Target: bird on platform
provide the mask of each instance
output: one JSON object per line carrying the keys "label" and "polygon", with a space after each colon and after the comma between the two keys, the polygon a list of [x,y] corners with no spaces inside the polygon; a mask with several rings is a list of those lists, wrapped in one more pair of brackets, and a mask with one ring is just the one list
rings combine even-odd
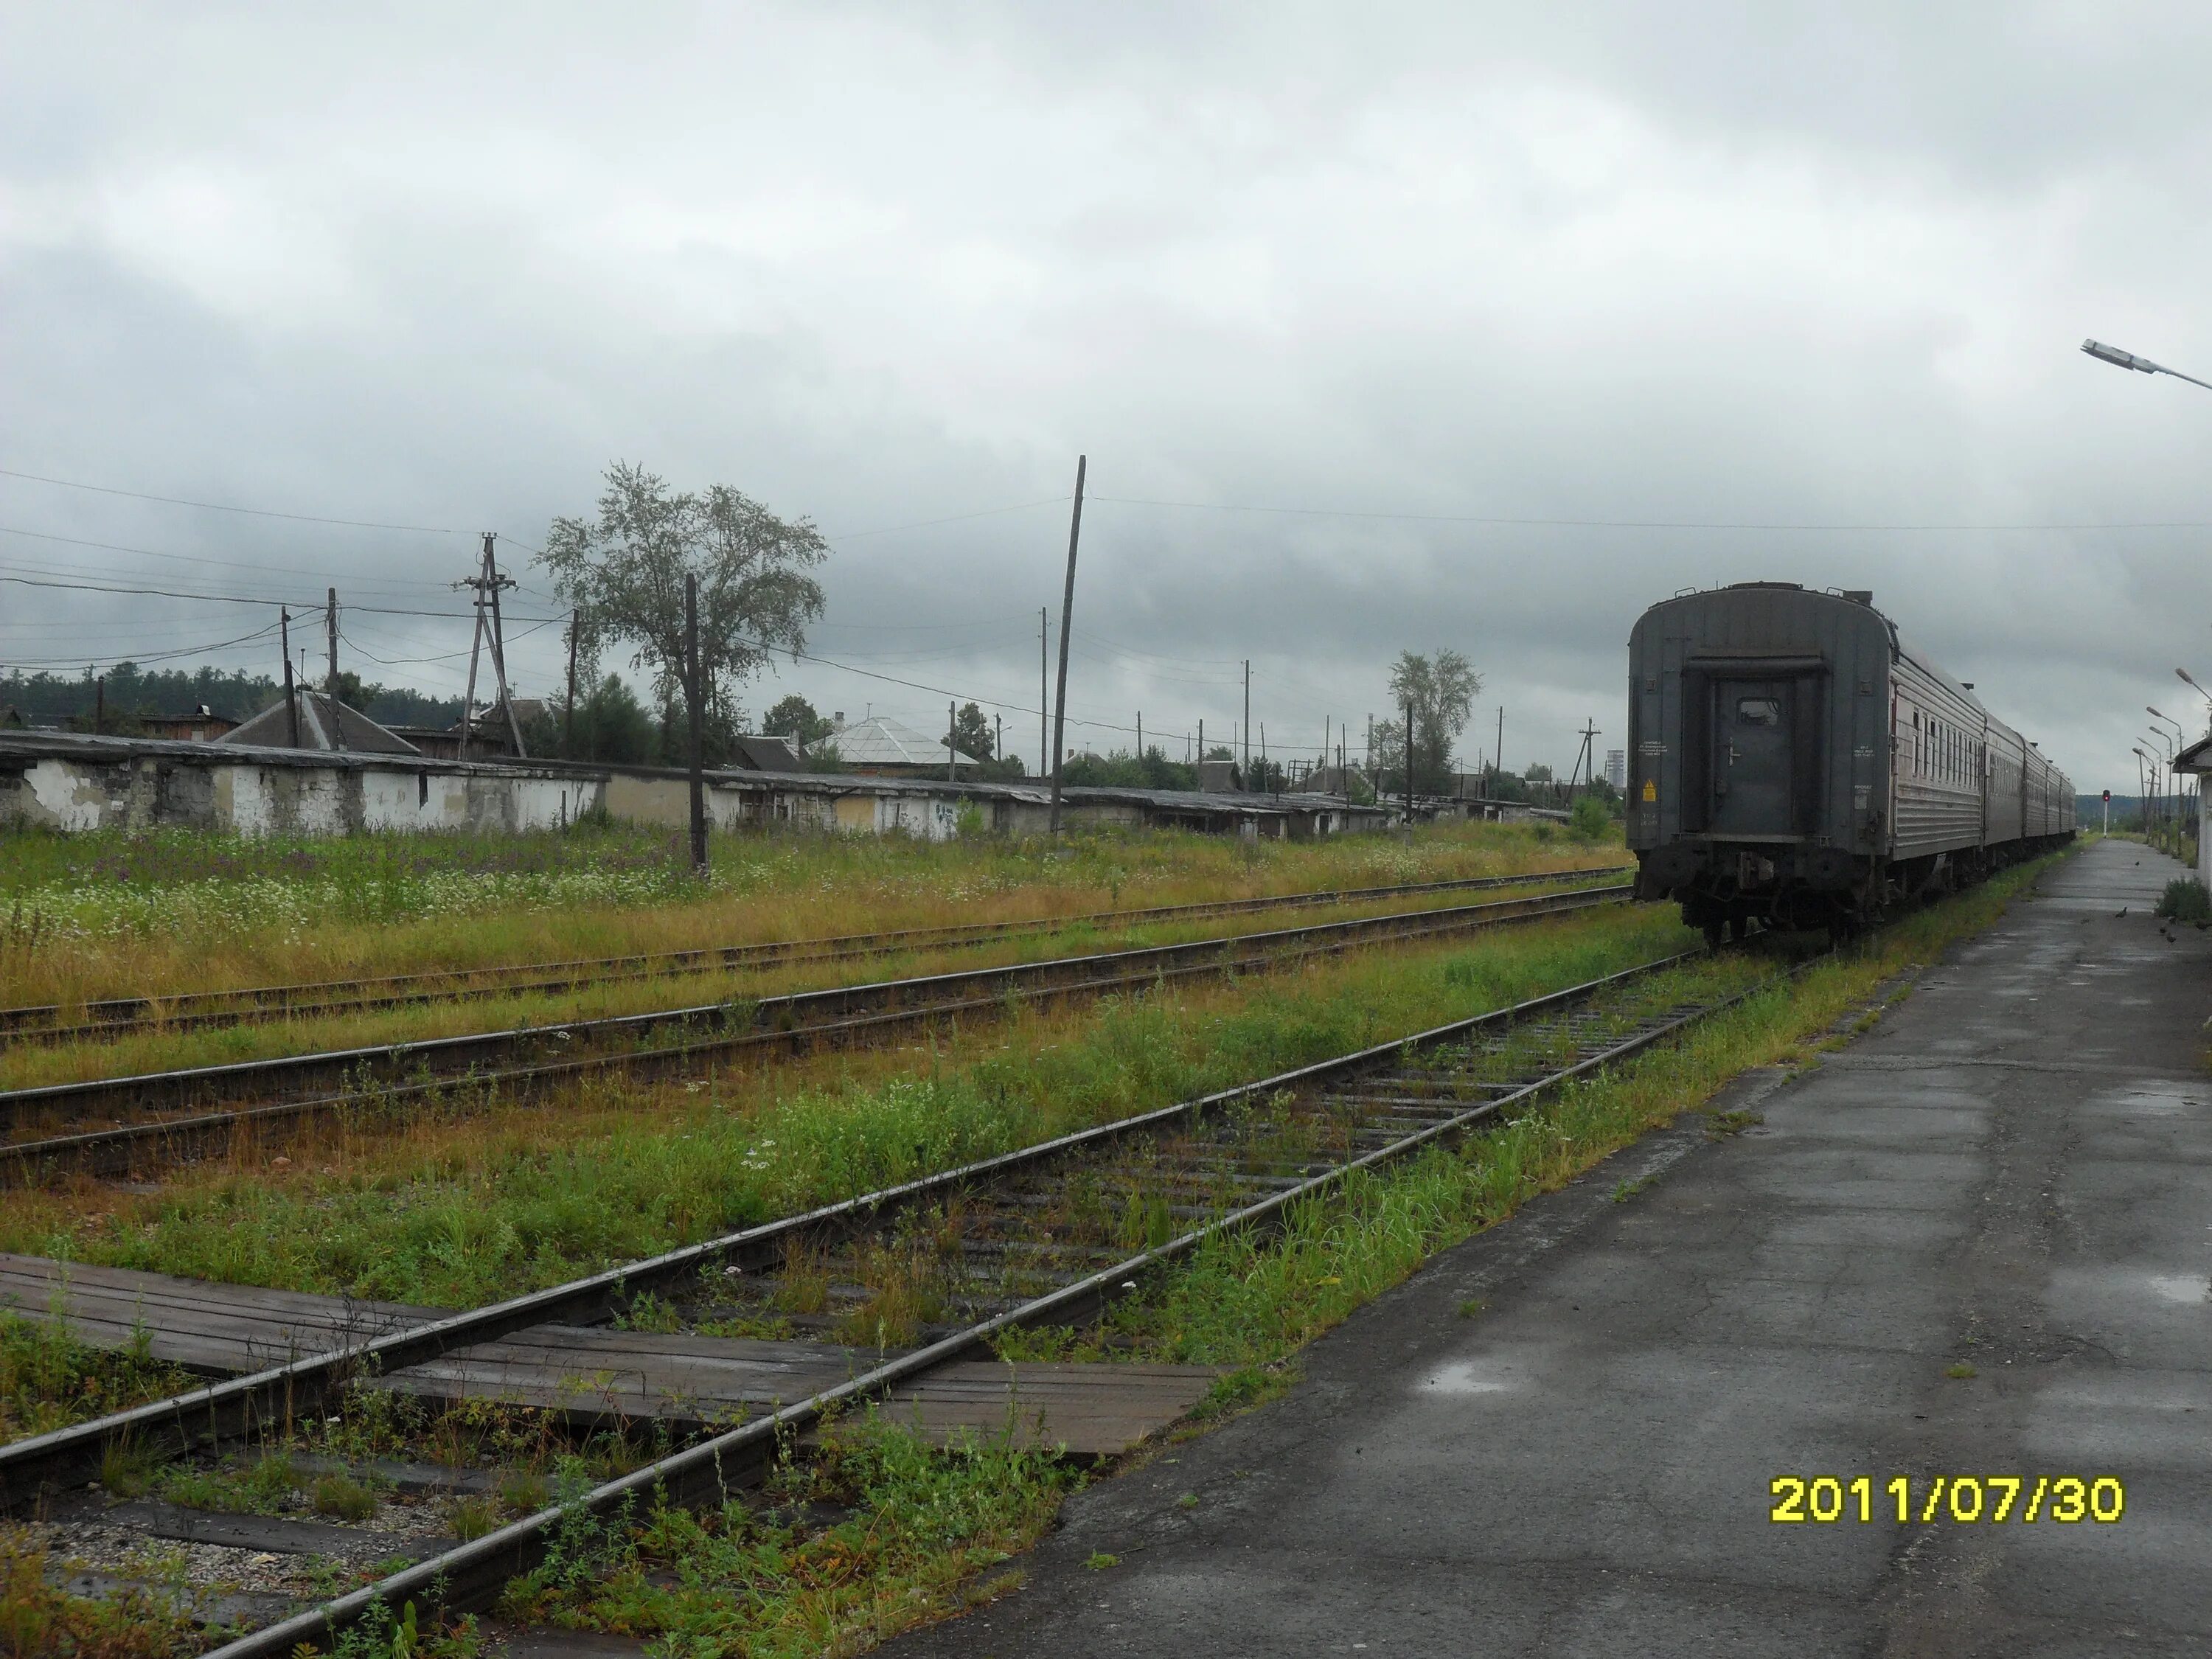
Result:
{"label": "bird on platform", "polygon": [[2119,912],[2115,913],[2115,919],[2124,918],[2128,913],[2129,907],[2124,905]]}

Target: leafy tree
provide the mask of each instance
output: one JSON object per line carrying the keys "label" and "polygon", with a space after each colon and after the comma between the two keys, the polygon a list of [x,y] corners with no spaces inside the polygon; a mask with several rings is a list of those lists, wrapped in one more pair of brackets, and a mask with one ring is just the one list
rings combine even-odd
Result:
{"label": "leafy tree", "polygon": [[761,730],[764,734],[793,738],[804,754],[836,732],[835,723],[820,714],[805,697],[794,693],[787,696],[775,704],[763,719]]}
{"label": "leafy tree", "polygon": [[1531,783],[1542,782],[1548,783],[1554,781],[1553,770],[1548,763],[1530,763],[1522,775],[1525,781]]}
{"label": "leafy tree", "polygon": [[1149,745],[1140,757],[1125,750],[1116,750],[1103,757],[1082,753],[1063,765],[1063,782],[1070,786],[1186,790],[1197,788],[1197,770],[1194,766],[1170,761],[1158,745]]}
{"label": "leafy tree", "polygon": [[577,702],[573,750],[563,747],[564,721],[556,726],[550,717],[541,727],[525,729],[533,753],[563,755],[567,758],[615,764],[641,765],[654,758],[657,734],[652,714],[620,677],[611,674],[595,679]]}
{"label": "leafy tree", "polygon": [[541,558],[562,601],[581,612],[578,651],[596,664],[598,649],[611,641],[634,647],[633,666],[650,670],[664,713],[683,706],[685,575],[697,577],[701,703],[722,755],[740,722],[737,689],[769,664],[772,647],[798,651],[805,646],[805,626],[823,611],[822,587],[807,572],[828,557],[829,545],[808,518],[786,521],[732,487],[712,484],[703,495],[672,492],[665,480],[635,465],[617,461],[607,471],[595,519],[556,519]]}
{"label": "leafy tree", "polygon": [[1451,785],[1453,745],[1468,721],[1474,696],[1481,690],[1483,681],[1462,653],[1441,648],[1432,658],[1409,651],[1401,653],[1390,672],[1389,687],[1397,718],[1376,724],[1376,764],[1383,790],[1403,790],[1406,773],[1405,710],[1411,704],[1413,726],[1413,772],[1416,790],[1441,793]]}
{"label": "leafy tree", "polygon": [[962,754],[986,762],[996,758],[995,736],[992,722],[975,702],[970,702],[958,708],[952,724],[954,745]]}

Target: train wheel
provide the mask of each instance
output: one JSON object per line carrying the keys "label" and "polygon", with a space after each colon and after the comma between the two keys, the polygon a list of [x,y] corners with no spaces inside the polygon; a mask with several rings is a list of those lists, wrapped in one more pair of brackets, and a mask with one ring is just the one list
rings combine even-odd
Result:
{"label": "train wheel", "polygon": [[1703,922],[1702,930],[1705,943],[1709,948],[1718,949],[1723,942],[1726,935],[1726,924],[1719,919],[1711,919]]}

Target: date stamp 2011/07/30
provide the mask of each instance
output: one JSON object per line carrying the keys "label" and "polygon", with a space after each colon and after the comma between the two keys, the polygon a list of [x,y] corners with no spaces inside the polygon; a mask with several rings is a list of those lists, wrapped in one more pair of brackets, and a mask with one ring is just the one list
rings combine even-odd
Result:
{"label": "date stamp 2011/07/30", "polygon": [[1770,1482],[1770,1521],[1783,1523],[1893,1521],[1899,1524],[1952,1522],[1960,1524],[2117,1522],[2126,1506],[2123,1483],[2115,1476],[2026,1476],[1999,1474],[1913,1476],[1898,1474],[1881,1482],[1869,1474],[1854,1477],[1778,1475]]}

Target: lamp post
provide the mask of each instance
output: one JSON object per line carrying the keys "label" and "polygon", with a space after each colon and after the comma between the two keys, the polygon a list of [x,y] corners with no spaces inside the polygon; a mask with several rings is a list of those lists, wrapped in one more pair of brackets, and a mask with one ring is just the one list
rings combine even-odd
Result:
{"label": "lamp post", "polygon": [[2154,375],[2162,374],[2212,391],[2212,384],[2159,364],[2118,348],[2091,339],[2084,339],[2080,350],[2099,360],[2120,368]]}
{"label": "lamp post", "polygon": [[[2088,337],[2083,341],[2080,349],[2085,354],[2117,368],[2152,375],[2164,374],[2211,391],[2212,383],[2166,367],[2117,347]],[[2185,671],[2176,670],[2181,678],[2202,693],[2203,690]],[[2208,702],[2212,702],[2212,694],[2208,694]]]}
{"label": "lamp post", "polygon": [[[2176,667],[2177,677],[2206,699],[2208,708],[2208,732],[2212,732],[2212,691],[2209,691],[2185,669]],[[2200,865],[2203,860],[2205,854],[2203,815],[2203,787],[2201,773],[2197,778],[2195,793],[2197,799],[2200,826]]]}
{"label": "lamp post", "polygon": [[[2158,799],[2160,806],[2159,816],[2161,838],[2166,830],[2167,806],[2166,793],[2171,775],[2171,763],[2174,752],[2172,740],[2161,727],[2150,727],[2147,733],[2154,744],[2156,751],[2153,756],[2153,792]],[[2160,769],[2165,768],[2166,776],[2160,777]]]}
{"label": "lamp post", "polygon": [[2173,744],[2169,760],[2168,787],[2172,794],[2172,827],[2176,835],[2178,849],[2185,805],[2184,787],[2179,773],[2172,769],[2172,763],[2187,746],[2185,732],[2180,723],[2147,705],[2146,711],[2165,724],[2173,728]]}

